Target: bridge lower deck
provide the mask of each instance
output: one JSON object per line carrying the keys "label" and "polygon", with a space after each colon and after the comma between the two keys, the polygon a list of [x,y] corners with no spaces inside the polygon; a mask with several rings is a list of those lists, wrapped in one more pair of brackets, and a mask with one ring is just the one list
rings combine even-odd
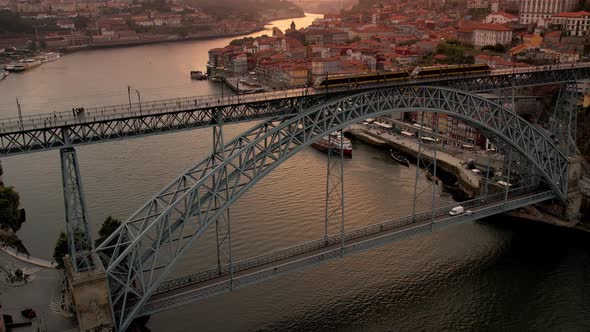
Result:
{"label": "bridge lower deck", "polygon": [[555,198],[553,191],[523,193],[515,192],[504,202],[504,193],[492,195],[487,198],[461,203],[465,208],[470,208],[473,213],[454,216],[448,216],[449,207],[440,208],[432,212],[428,212],[350,231],[346,233],[342,242],[340,235],[307,243],[273,253],[238,262],[233,265],[233,275],[227,266],[222,269],[221,273],[216,269],[164,282],[153,297],[149,299],[139,315],[147,315],[173,308],[180,305],[196,301],[307,267],[390,243],[450,226],[472,221],[532,204]]}

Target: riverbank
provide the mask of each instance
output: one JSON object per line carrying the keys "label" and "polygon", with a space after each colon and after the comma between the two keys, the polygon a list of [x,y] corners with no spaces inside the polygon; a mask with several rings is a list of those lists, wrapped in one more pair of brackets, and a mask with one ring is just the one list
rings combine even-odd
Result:
{"label": "riverbank", "polygon": [[[418,153],[419,144],[415,141],[392,134],[383,132],[379,133],[378,131],[362,127],[362,125],[353,125],[349,132],[357,138],[370,144],[390,147],[410,156],[416,157]],[[463,191],[466,197],[471,198],[475,197],[480,188],[480,181],[479,177],[469,170],[463,167],[463,161],[451,155],[441,151],[437,151],[437,167],[454,176],[457,180],[458,188]],[[428,155],[423,155],[423,158],[428,159]]]}
{"label": "riverbank", "polygon": [[205,40],[209,40],[223,38],[239,37],[266,30],[264,25],[243,32],[229,33],[204,34],[196,35],[191,35],[184,37],[170,35],[157,39],[135,40],[123,41],[103,42],[95,44],[91,44],[86,47],[78,47],[65,49],[65,53],[79,52],[77,51],[89,50],[113,48],[141,46],[146,45],[168,43],[186,42],[190,41]]}
{"label": "riverbank", "polygon": [[266,22],[254,28],[249,30],[231,33],[220,33],[198,34],[188,35],[184,37],[176,35],[164,35],[158,39],[135,40],[104,42],[88,45],[84,47],[73,47],[64,49],[64,53],[69,53],[87,50],[104,49],[110,48],[129,47],[154,44],[171,43],[204,40],[208,40],[224,38],[243,37],[248,35],[266,30],[267,26],[272,25],[272,22],[277,20],[294,19],[306,17],[306,13],[298,16],[280,16]]}

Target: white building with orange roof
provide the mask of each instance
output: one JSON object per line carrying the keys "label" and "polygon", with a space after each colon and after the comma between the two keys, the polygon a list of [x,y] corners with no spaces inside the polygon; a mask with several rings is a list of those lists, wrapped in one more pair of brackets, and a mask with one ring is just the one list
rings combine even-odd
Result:
{"label": "white building with orange roof", "polygon": [[484,23],[492,23],[505,24],[513,22],[518,22],[518,17],[514,15],[504,12],[497,12],[499,13],[494,13],[490,14],[484,19]]}
{"label": "white building with orange roof", "polygon": [[520,0],[519,22],[522,24],[528,24],[532,23],[545,25],[545,22],[549,21],[553,14],[574,10],[579,3],[577,0]]}
{"label": "white building with orange roof", "polygon": [[512,38],[512,29],[504,25],[500,24],[482,23],[483,24],[476,25],[473,30],[473,46],[480,48],[487,45],[493,45],[497,44],[510,45]]}
{"label": "white building with orange roof", "polygon": [[567,32],[571,36],[586,36],[590,30],[590,12],[582,11],[576,12],[563,12],[552,16],[550,24],[554,26],[559,26],[563,30]]}

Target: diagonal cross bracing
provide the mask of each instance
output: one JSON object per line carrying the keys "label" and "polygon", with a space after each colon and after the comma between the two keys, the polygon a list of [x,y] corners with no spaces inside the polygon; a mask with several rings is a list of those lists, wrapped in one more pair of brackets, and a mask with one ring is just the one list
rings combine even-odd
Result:
{"label": "diagonal cross bracing", "polygon": [[[354,89],[344,88],[330,88],[329,94],[313,89],[298,89],[241,96],[240,100],[210,96],[191,97],[133,104],[129,110],[129,104],[88,109],[83,116],[74,116],[69,112],[42,114],[25,117],[22,127],[18,118],[0,119],[0,155],[13,155],[66,147],[72,145],[87,144],[167,133],[211,126],[215,124],[211,116],[219,109],[223,115],[223,120],[225,124],[292,116],[332,98],[354,95],[363,92],[378,90],[383,92],[370,98],[384,98],[392,87],[406,87],[422,85],[443,86],[465,91],[490,91],[502,88],[513,88],[571,82],[590,78],[590,63],[581,63],[574,66],[565,65],[555,66],[551,69],[540,67],[494,71],[490,74],[440,77],[419,80],[415,79],[359,86]],[[365,101],[372,105],[374,100],[368,99]],[[68,137],[64,137],[60,133],[67,133]]]}
{"label": "diagonal cross bracing", "polygon": [[[211,156],[189,169],[150,201],[97,248],[107,272],[116,327],[122,331],[140,311],[141,307],[167,277],[176,262],[211,223],[216,220],[245,192],[273,169],[309,144],[330,133],[367,118],[394,112],[420,111],[444,113],[454,116],[483,131],[493,133],[494,143],[509,145],[531,163],[559,198],[564,199],[567,191],[567,159],[551,141],[522,118],[497,104],[468,93],[447,88],[433,87],[401,87],[367,92],[327,102],[300,112],[295,116],[263,122],[225,145],[226,156],[224,160],[215,166],[211,165]],[[212,200],[223,197],[218,208],[213,208]],[[487,117],[479,115],[482,111],[491,114]],[[382,96],[393,96],[386,100]],[[221,180],[213,181],[214,176]]]}

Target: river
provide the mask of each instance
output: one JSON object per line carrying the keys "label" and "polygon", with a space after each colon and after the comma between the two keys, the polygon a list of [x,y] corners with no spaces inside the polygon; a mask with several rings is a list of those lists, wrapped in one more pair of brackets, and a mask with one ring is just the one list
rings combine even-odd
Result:
{"label": "river", "polygon": [[[575,331],[590,330],[590,253],[586,236],[542,225],[498,218],[454,227],[428,236],[412,239],[346,258],[153,316],[148,326],[155,331],[233,331],[266,330],[320,331],[331,330],[358,331],[473,331],[524,330]],[[189,70],[205,70],[208,49],[226,45],[230,38],[78,52],[0,82],[0,117],[16,116],[15,97],[20,99],[24,114],[128,102],[127,86],[139,91],[143,100],[218,93],[219,84],[189,80]],[[125,219],[182,171],[202,158],[211,148],[211,130],[194,131],[77,147],[92,231],[108,216]],[[233,251],[237,259],[315,239],[322,235],[326,155],[309,147],[280,166],[239,200],[232,209]],[[416,168],[404,168],[390,161],[386,152],[354,141],[354,157],[345,160],[346,224],[347,229],[409,214]],[[50,258],[57,235],[65,227],[58,150],[3,158],[5,182],[20,191],[22,205],[27,209],[27,220],[19,235],[34,256]],[[214,252],[212,233],[208,232],[179,264],[174,274],[194,272],[194,266],[210,262]],[[228,126],[226,134],[233,136],[248,128],[251,124]],[[308,25],[316,15],[294,20],[299,27]],[[451,202],[450,194],[437,190],[439,201]],[[280,20],[272,23],[284,30],[293,20]],[[418,203],[423,207],[431,201],[427,194]]]}

